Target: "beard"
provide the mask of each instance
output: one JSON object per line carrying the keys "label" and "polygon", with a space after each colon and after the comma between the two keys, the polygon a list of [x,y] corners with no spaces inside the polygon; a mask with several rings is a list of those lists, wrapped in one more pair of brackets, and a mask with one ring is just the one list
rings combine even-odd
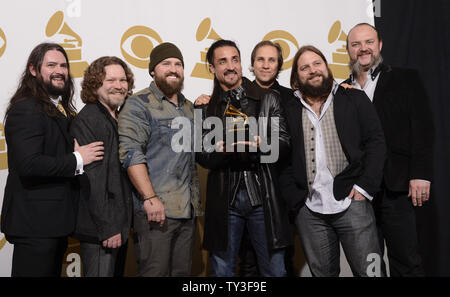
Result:
{"label": "beard", "polygon": [[377,66],[383,62],[383,59],[381,55],[375,56],[371,52],[371,62],[367,65],[364,66],[360,64],[358,58],[354,60],[350,58],[349,66],[350,70],[353,75],[357,77],[361,75],[363,73],[369,71],[372,67]]}
{"label": "beard", "polygon": [[[308,78],[308,80],[304,83],[300,81],[299,82],[298,88],[303,97],[318,98],[324,98],[328,97],[328,96],[331,91],[333,86],[334,78],[332,75],[330,70],[328,70],[328,76],[326,77],[322,74],[317,74],[313,76]],[[318,86],[314,86],[309,83],[309,80],[317,76],[322,76],[322,83]]]}
{"label": "beard", "polygon": [[[169,97],[169,98],[178,93],[182,91],[184,86],[183,84],[184,82],[184,77],[181,77],[177,74],[166,74],[168,75],[161,76],[155,75],[154,79],[157,86],[165,96]],[[167,82],[166,78],[173,75],[181,79],[177,82]]]}
{"label": "beard", "polygon": [[[53,97],[63,96],[68,93],[69,86],[68,85],[67,80],[66,78],[62,76],[54,75],[55,76],[51,76],[49,81],[48,82],[44,81],[42,81],[42,83],[49,96],[55,96]],[[56,78],[57,77],[62,77],[64,80],[64,86],[62,87],[58,87],[52,84],[52,79]]]}
{"label": "beard", "polygon": [[118,94],[123,95],[118,98],[114,100],[110,98],[104,99],[105,103],[113,109],[117,109],[118,107],[122,106],[125,101],[127,92],[127,90],[123,89],[121,90],[114,90],[109,92],[109,94],[114,95]]}

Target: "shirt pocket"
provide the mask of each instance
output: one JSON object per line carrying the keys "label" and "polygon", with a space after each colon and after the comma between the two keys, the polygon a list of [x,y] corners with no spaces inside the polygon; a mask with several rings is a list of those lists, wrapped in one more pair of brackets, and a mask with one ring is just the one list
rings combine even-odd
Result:
{"label": "shirt pocket", "polygon": [[170,146],[171,144],[171,140],[174,133],[174,131],[171,127],[172,123],[172,119],[158,119],[157,121],[158,133],[161,144],[165,145],[166,146]]}

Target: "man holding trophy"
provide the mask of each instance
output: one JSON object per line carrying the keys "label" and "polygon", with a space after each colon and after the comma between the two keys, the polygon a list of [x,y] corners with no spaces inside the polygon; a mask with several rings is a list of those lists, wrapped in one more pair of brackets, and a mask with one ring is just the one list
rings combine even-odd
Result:
{"label": "man holding trophy", "polygon": [[[219,118],[224,127],[222,137],[216,137],[214,146],[203,148],[202,152],[197,154],[197,161],[204,167],[210,170],[208,175],[205,222],[204,247],[211,252],[211,276],[234,276],[237,258],[244,226],[249,230],[252,243],[256,251],[259,269],[262,276],[284,276],[286,272],[284,264],[284,248],[289,245],[288,220],[286,208],[280,196],[273,166],[280,156],[284,156],[289,149],[289,137],[281,110],[279,93],[262,89],[243,76],[239,49],[233,41],[225,40],[218,40],[209,47],[207,55],[210,70],[214,75],[214,87],[209,104],[202,106],[203,119]],[[203,130],[204,140],[212,135],[209,130]]]}

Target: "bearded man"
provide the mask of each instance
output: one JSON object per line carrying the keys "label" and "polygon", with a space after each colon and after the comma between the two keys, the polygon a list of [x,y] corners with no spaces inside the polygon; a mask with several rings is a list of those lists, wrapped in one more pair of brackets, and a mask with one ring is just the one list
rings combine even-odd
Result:
{"label": "bearded man", "polygon": [[307,262],[313,276],[340,276],[340,250],[339,243],[341,243],[354,276],[381,276],[380,267],[371,267],[373,256],[381,258],[374,213],[370,202],[380,186],[385,155],[385,144],[381,126],[375,110],[364,92],[354,89],[346,89],[335,82],[324,55],[314,46],[304,46],[295,54],[291,75],[291,86],[296,97],[286,102],[286,118],[291,137],[292,150],[289,165],[283,168],[280,178],[281,190],[297,226]]}
{"label": "bearded man", "polygon": [[5,233],[7,240],[14,245],[11,276],[24,277],[61,277],[63,257],[67,247],[67,236],[74,231],[78,186],[75,176],[83,173],[83,167],[95,161],[103,160],[103,142],[96,141],[80,147],[69,134],[69,126],[75,114],[73,102],[73,86],[67,54],[60,45],[52,43],[41,43],[34,48],[29,57],[17,90],[10,100],[6,113],[5,134],[8,147],[8,161],[9,169],[1,215],[1,232]]}
{"label": "bearded man", "polygon": [[[175,118],[182,117],[192,123],[194,116],[193,104],[181,94],[184,78],[184,61],[180,51],[173,43],[162,43],[153,49],[150,55],[149,72],[154,79],[149,87],[128,98],[119,116],[119,152],[122,165],[126,170],[135,189],[133,193],[134,213],[135,250],[138,266],[138,276],[191,276],[191,270],[196,219],[202,212],[199,194],[199,184],[192,141],[190,150],[176,151],[171,147],[172,139],[179,130],[175,128]],[[192,135],[194,128],[191,124]]]}
{"label": "bearded man", "polygon": [[119,159],[118,148],[118,129],[117,125],[118,109],[123,105],[126,98],[131,95],[134,84],[133,74],[124,61],[116,57],[105,56],[97,59],[86,69],[82,85],[81,95],[82,101],[86,104],[74,120],[71,126],[71,133],[80,144],[88,143],[96,139],[102,140],[104,144],[104,159],[86,166],[84,175],[80,177],[81,185],[81,195],[78,206],[76,229],[73,236],[80,240],[81,254],[83,265],[83,272],[85,277],[110,277],[123,274],[121,265],[115,263],[121,263],[119,255],[125,253],[127,240],[130,232],[132,217],[132,207],[131,192],[127,175],[122,169]]}
{"label": "bearded man", "polygon": [[424,272],[418,246],[418,241],[416,228],[415,207],[420,207],[429,200],[431,184],[433,177],[433,151],[434,131],[432,114],[429,100],[422,82],[416,70],[391,67],[384,63],[380,52],[383,44],[381,36],[375,27],[366,23],[361,23],[353,27],[348,34],[347,43],[347,48],[350,58],[350,67],[352,74],[346,82],[364,91],[372,102],[379,116],[384,132],[388,152],[383,174],[382,191],[376,195],[373,205],[375,210],[380,243],[383,250],[385,240],[388,253],[390,276],[424,276]]}

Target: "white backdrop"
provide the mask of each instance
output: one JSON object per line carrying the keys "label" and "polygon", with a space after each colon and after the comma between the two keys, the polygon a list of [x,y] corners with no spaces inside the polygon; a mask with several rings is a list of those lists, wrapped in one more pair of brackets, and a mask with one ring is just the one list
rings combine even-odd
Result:
{"label": "white backdrop", "polygon": [[[120,0],[52,0],[38,1],[16,0],[2,2],[0,12],[0,118],[2,123],[7,104],[16,87],[30,52],[39,42],[48,41],[60,43],[68,52],[76,87],[76,104],[78,111],[83,107],[79,94],[82,73],[89,63],[101,56],[114,55],[124,59],[131,67],[135,75],[135,91],[145,88],[151,80],[147,70],[149,53],[154,46],[167,41],[175,43],[183,53],[185,65],[185,84],[184,95],[193,101],[201,93],[210,93],[212,86],[202,57],[214,39],[221,38],[234,40],[240,48],[244,73],[249,79],[254,79],[249,71],[251,51],[256,43],[264,39],[278,40],[285,51],[284,61],[287,66],[300,46],[312,43],[324,52],[338,82],[347,76],[347,57],[345,49],[345,35],[352,26],[360,22],[374,23],[372,0],[280,0],[276,1],[260,0],[192,0],[188,1]],[[0,276],[9,276],[12,248],[0,232]],[[6,147],[3,132],[3,125],[0,124],[0,206],[3,199],[3,191],[7,176]],[[279,78],[281,85],[289,86],[290,68],[281,72]]]}

